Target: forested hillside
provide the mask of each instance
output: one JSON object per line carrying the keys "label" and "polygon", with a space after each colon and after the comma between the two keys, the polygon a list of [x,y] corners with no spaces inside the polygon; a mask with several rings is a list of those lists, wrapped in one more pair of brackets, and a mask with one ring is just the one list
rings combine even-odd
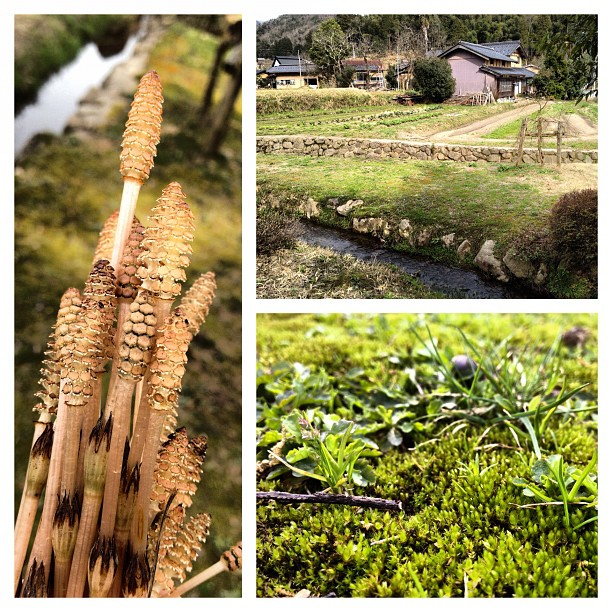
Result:
{"label": "forested hillside", "polygon": [[[444,48],[461,40],[479,43],[495,41],[520,39],[530,59],[541,57],[547,36],[562,32],[567,26],[568,15],[560,15],[357,15],[335,15],[337,22],[354,46],[361,45],[366,42],[372,52],[381,55],[395,54],[408,46],[422,48],[427,51]],[[333,15],[283,15],[275,19],[259,24],[257,30],[257,57],[264,57],[301,52],[307,53],[313,33],[321,23]]]}

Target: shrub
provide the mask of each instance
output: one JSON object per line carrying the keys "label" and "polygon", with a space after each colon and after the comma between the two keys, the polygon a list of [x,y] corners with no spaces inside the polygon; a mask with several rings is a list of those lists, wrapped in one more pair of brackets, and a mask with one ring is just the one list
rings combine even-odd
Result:
{"label": "shrub", "polygon": [[597,267],[597,225],[598,217],[597,208],[598,194],[597,190],[588,189],[568,193],[561,197],[551,210],[550,225],[550,234],[553,257],[564,264],[568,269],[590,271]]}
{"label": "shrub", "polygon": [[414,87],[424,95],[426,99],[435,102],[441,102],[449,98],[453,95],[455,88],[455,82],[449,62],[441,58],[430,58],[416,61],[414,67]]}
{"label": "shrub", "polygon": [[336,78],[337,86],[340,87],[350,87],[356,72],[355,68],[351,67],[344,67],[338,74]]}
{"label": "shrub", "polygon": [[270,255],[281,249],[285,249],[292,248],[301,233],[301,226],[297,219],[288,217],[277,211],[272,209],[260,209],[256,224],[256,251],[257,255]]}

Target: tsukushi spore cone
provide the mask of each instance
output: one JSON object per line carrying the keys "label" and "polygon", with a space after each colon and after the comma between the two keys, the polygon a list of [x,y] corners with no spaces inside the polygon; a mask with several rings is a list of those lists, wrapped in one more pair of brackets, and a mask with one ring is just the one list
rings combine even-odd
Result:
{"label": "tsukushi spore cone", "polygon": [[119,264],[131,225],[140,188],[149,176],[156,154],[161,132],[163,98],[161,81],[156,71],[150,71],[142,77],[136,91],[123,136],[122,149],[120,157],[120,171],[124,179],[124,185],[111,260],[114,269]]}
{"label": "tsukushi spore cone", "polygon": [[[180,184],[172,181],[162,192],[144,227],[134,215],[137,196],[153,165],[160,133],[162,112],[161,82],[156,72],[148,72],[139,83],[125,129],[120,160],[124,188],[120,210],[110,215],[100,233],[90,273],[81,292],[73,287],[64,293],[45,356],[35,410],[39,413],[35,428],[24,490],[15,529],[15,594],[24,597],[158,597],[175,595],[176,584],[182,584],[177,596],[215,574],[232,568],[223,559],[191,581],[184,582],[209,532],[211,521],[209,514],[186,515],[200,481],[208,441],[204,435],[189,437],[184,427],[176,428],[179,400],[190,341],[206,320],[217,287],[213,271],[200,275],[177,307],[173,307],[185,281],[194,231],[194,219]],[[39,520],[24,573],[23,567],[37,513]]]}

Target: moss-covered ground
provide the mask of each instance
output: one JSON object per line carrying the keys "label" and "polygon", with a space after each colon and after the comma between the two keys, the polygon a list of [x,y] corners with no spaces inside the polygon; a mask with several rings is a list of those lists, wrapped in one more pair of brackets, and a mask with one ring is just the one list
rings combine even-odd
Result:
{"label": "moss-covered ground", "polygon": [[[563,503],[535,505],[513,481],[518,478],[531,482],[544,461],[561,455],[567,465],[584,470],[597,449],[597,319],[587,314],[447,315],[258,315],[258,460],[268,459],[267,451],[280,440],[281,423],[287,423],[285,444],[279,452],[294,465],[321,473],[301,452],[286,416],[296,412],[331,438],[330,424],[348,418],[356,424],[355,434],[376,443],[382,454],[366,458],[375,475],[366,486],[354,484],[352,493],[402,501],[403,509],[398,512],[320,504],[281,505],[271,501],[257,503],[257,594],[261,597],[288,597],[306,588],[313,596],[372,597],[597,597],[598,558],[596,506],[569,504],[566,524]],[[258,490],[317,491],[325,486],[313,478],[301,477],[281,465],[263,471]],[[468,353],[481,363],[481,376],[461,391],[444,371],[453,355]],[[543,430],[533,410],[584,384],[589,385],[557,406]],[[577,328],[588,331],[586,342],[573,346]],[[528,422],[540,433],[531,437]]]}
{"label": "moss-covered ground", "polygon": [[[241,538],[241,107],[238,101],[220,154],[207,159],[200,153],[205,132],[198,126],[197,115],[217,43],[214,37],[180,23],[173,24],[153,51],[148,68],[158,71],[164,88],[164,114],[161,140],[151,177],[142,188],[136,213],[143,223],[163,188],[171,181],[179,181],[195,216],[196,230],[186,288],[202,273],[212,269],[217,275],[217,296],[205,325],[191,345],[179,411],[179,424],[186,426],[190,434],[207,433],[208,451],[202,483],[193,504],[193,512],[208,511],[213,517],[211,533],[193,572],[217,561],[221,553]],[[17,161],[15,185],[15,422],[16,510],[21,493],[32,432],[32,411],[43,354],[63,291],[70,286],[81,288],[91,265],[98,234],[106,218],[119,207],[123,182],[118,168],[121,138],[131,99],[126,98],[117,107],[104,131],[84,142],[72,136],[42,137]],[[235,596],[241,593],[240,577],[226,573],[207,583],[196,592],[200,596]]]}

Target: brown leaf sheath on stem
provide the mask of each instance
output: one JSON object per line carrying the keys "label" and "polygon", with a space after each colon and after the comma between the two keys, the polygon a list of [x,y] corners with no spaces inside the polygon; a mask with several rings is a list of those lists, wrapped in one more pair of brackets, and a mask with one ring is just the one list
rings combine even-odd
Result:
{"label": "brown leaf sheath on stem", "polygon": [[156,71],[150,71],[141,78],[129,112],[124,133],[120,158],[120,171],[125,180],[111,261],[114,268],[118,267],[130,229],[140,188],[149,175],[157,151],[156,147],[160,140],[163,101],[161,81]]}
{"label": "brown leaf sheath on stem", "polygon": [[82,597],[87,577],[88,560],[96,535],[99,514],[103,496],[112,428],[112,417],[106,420],[101,415],[89,437],[84,459],[84,487],[83,500],[78,533],[75,545],[66,597]]}
{"label": "brown leaf sheath on stem", "polygon": [[65,491],[59,503],[54,517],[52,533],[52,544],[54,552],[54,597],[65,597],[69,575],[72,556],[77,537],[81,507],[78,493],[71,495]]}

